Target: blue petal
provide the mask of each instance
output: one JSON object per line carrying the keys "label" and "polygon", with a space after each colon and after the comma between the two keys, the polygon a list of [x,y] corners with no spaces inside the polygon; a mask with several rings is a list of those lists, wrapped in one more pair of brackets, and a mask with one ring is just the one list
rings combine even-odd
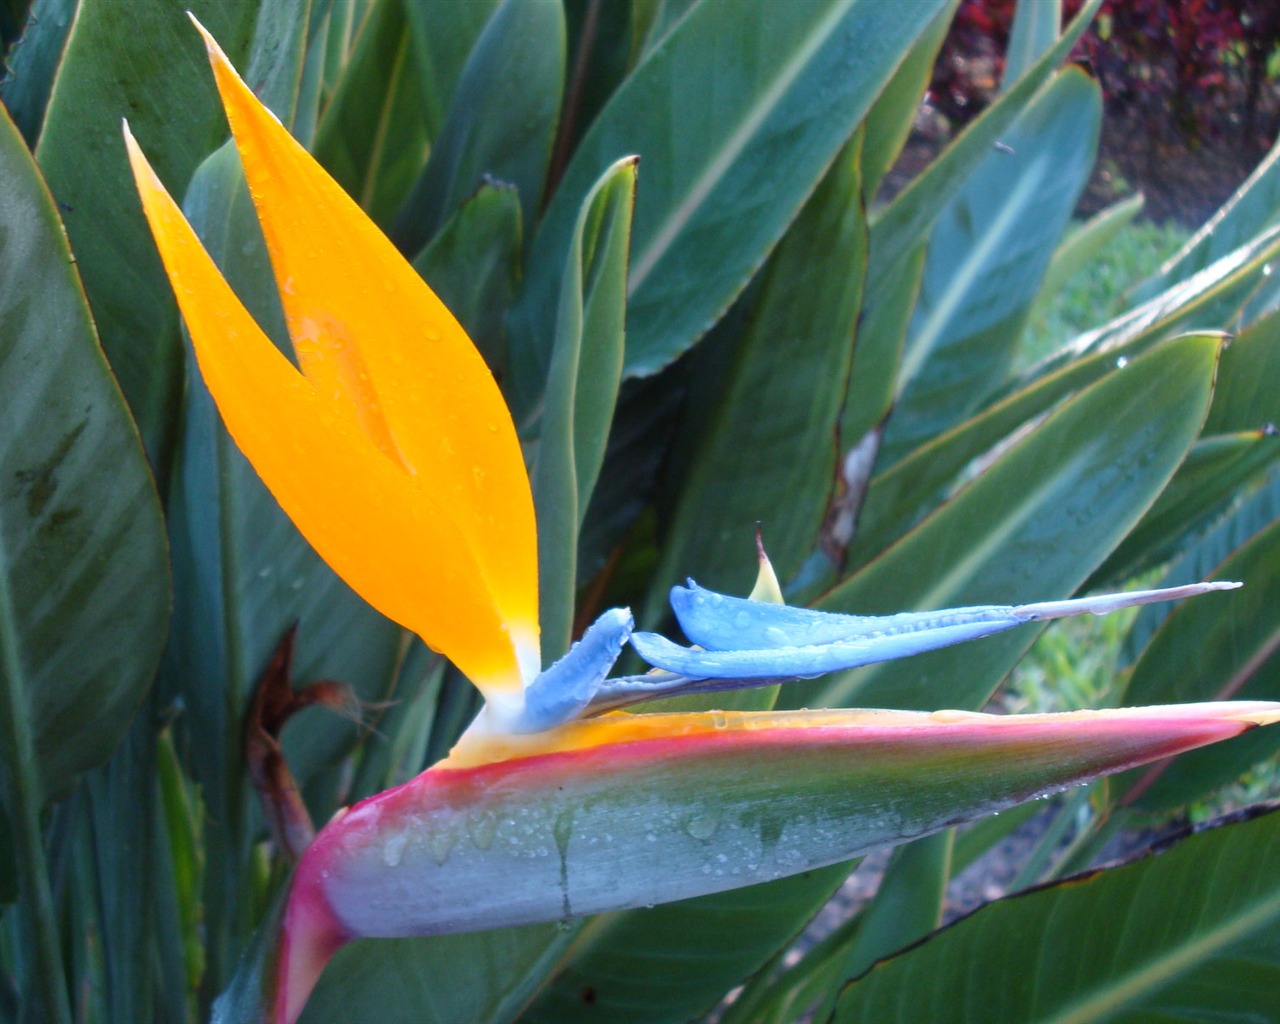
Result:
{"label": "blue petal", "polygon": [[525,707],[513,731],[528,733],[544,731],[578,718],[596,694],[631,634],[635,622],[629,609],[615,608],[603,613],[565,655],[537,676],[525,691]]}
{"label": "blue petal", "polygon": [[[672,607],[685,634],[691,642],[709,650],[751,650],[816,646],[859,639],[873,639],[969,622],[1006,621],[1013,610],[1008,606],[980,606],[929,613],[902,613],[885,616],[858,616],[755,601],[723,595],[700,587],[690,580],[688,587],[672,587],[670,598]],[[909,650],[893,657],[915,652]]]}
{"label": "blue petal", "polygon": [[782,646],[742,650],[708,650],[682,647],[656,634],[636,633],[631,638],[632,645],[647,662],[661,669],[687,677],[753,680],[801,679],[903,657],[1008,630],[1029,620],[1007,614],[1002,618],[992,617],[968,621],[947,622],[913,632],[898,632],[808,645]]}

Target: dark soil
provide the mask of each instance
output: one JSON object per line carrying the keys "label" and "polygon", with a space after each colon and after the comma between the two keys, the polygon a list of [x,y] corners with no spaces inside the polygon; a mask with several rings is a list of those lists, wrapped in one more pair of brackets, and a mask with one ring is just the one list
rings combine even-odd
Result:
{"label": "dark soil", "polygon": [[[1109,95],[1104,81],[1104,120],[1095,172],[1081,199],[1076,214],[1084,218],[1139,190],[1145,195],[1144,217],[1158,223],[1174,221],[1190,229],[1198,228],[1224,203],[1268,153],[1280,127],[1280,82],[1269,82],[1250,113],[1245,97],[1227,86],[1211,106],[1199,112],[1193,124],[1177,125],[1160,97],[1124,98]],[[886,180],[881,198],[891,197],[922,170],[963,126],[926,103],[919,113],[915,129],[901,157]],[[987,99],[995,96],[993,76]]]}

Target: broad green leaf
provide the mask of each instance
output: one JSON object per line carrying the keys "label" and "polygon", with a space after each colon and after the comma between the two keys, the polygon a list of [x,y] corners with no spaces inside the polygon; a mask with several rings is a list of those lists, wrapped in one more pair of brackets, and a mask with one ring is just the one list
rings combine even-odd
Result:
{"label": "broad green leaf", "polygon": [[298,1024],[344,1024],[356,1020],[412,1021],[416,1024],[503,1024],[514,1019],[574,936],[576,929],[553,923],[479,933],[356,943],[340,951],[324,974]]}
{"label": "broad green leaf", "polygon": [[1280,394],[1267,384],[1280,376],[1280,314],[1272,314],[1252,324],[1239,334],[1224,351],[1215,388],[1215,395],[1206,424],[1206,433],[1264,429],[1267,424],[1280,425]]}
{"label": "broad green leaf", "polygon": [[523,1024],[583,1024],[604,1019],[621,1024],[680,1024],[710,1011],[725,994],[788,943],[825,903],[849,871],[849,864],[838,864],[772,882],[650,908],[592,918],[570,948],[550,984],[520,1019]]}
{"label": "broad green leaf", "polygon": [[[1280,473],[1272,473],[1270,479],[1247,497],[1204,537],[1196,541],[1166,572],[1161,585],[1170,586],[1183,582],[1210,579],[1220,566],[1280,518]],[[1125,639],[1124,656],[1128,664],[1135,662],[1172,610],[1169,606],[1159,608],[1152,606],[1140,610]]]}
{"label": "broad green leaf", "polygon": [[1155,504],[1093,576],[1087,589],[1112,581],[1124,581],[1168,561],[1241,493],[1258,480],[1280,456],[1280,439],[1265,431],[1253,430],[1231,434],[1207,436],[1198,441]]}
{"label": "broad green leaf", "polygon": [[1144,339],[1118,351],[1094,353],[1075,361],[1064,361],[1058,369],[1034,380],[966,422],[916,449],[911,455],[873,477],[849,554],[852,569],[868,562],[904,534],[939,503],[948,487],[952,486],[969,465],[1024,424],[1047,412],[1068,396],[1126,367],[1129,361],[1149,345]]}
{"label": "broad green leaf", "polygon": [[1036,95],[1002,136],[1006,148],[992,150],[940,214],[931,232],[921,290],[898,374],[898,396],[884,439],[881,459],[886,466],[974,412],[1008,375],[1016,347],[1050,260],[1093,165],[1101,119],[1101,95],[1097,82],[1074,68],[1062,72]]}
{"label": "broad green leaf", "polygon": [[[1101,1024],[1105,1022],[1268,1020],[1275,1014],[1275,979],[1280,969],[1280,814],[1251,812],[1236,821],[1184,839],[1169,851],[1109,870],[1096,871],[995,902],[935,935],[923,945],[879,965],[842,992],[834,1023],[874,1021],[878,1024],[1003,1024]],[[992,983],[996,963],[1006,983]]]}
{"label": "broad green leaf", "polygon": [[[156,731],[152,714],[140,713],[123,744],[104,766],[86,775],[86,831],[89,837],[90,863],[99,902],[97,926],[101,933],[104,989],[103,1017],[109,1020],[143,1020],[167,990],[152,968],[151,953],[155,939],[155,903],[171,894],[156,871],[156,853],[168,853],[159,826],[156,778]],[[185,994],[181,987],[165,1001],[169,1010],[185,1015]]]}
{"label": "broad green leaf", "polygon": [[518,371],[517,419],[527,418],[543,389],[555,306],[554,275],[561,266],[581,200],[606,167],[621,156],[638,153],[644,162],[644,183],[638,195],[629,279],[626,375],[655,374],[700,338],[748,282],[896,68],[900,53],[923,31],[944,0],[905,5],[829,0],[810,4],[760,4],[747,19],[736,4],[715,0],[695,6],[633,72],[592,125],[558,186],[531,250],[525,300],[513,325],[520,351],[529,355]]}
{"label": "broad green leaf", "polygon": [[38,0],[32,6],[21,36],[5,57],[6,71],[0,83],[0,100],[9,111],[29,147],[34,147],[38,139],[50,93],[76,9],[76,0]]}
{"label": "broad green leaf", "polygon": [[507,377],[507,352],[504,316],[518,290],[523,231],[519,200],[513,188],[485,183],[464,204],[412,263],[465,329],[500,384]]}
{"label": "broad green leaf", "polygon": [[872,272],[868,284],[869,294],[875,295],[895,277],[902,261],[927,239],[933,223],[944,208],[965,184],[976,166],[988,156],[994,146],[1040,88],[1058,68],[1090,23],[1102,0],[1091,0],[1082,8],[1055,45],[977,118],[941,155],[886,207],[876,212],[872,219]]}
{"label": "broad green leaf", "polygon": [[47,802],[65,796],[80,773],[105,761],[122,738],[157,668],[169,615],[169,582],[163,523],[153,482],[134,427],[102,355],[54,205],[14,124],[0,113],[0,260],[7,269],[0,283],[0,477],[0,651],[4,667],[0,680],[7,733],[3,747],[4,802],[17,830],[20,805],[35,813]]}
{"label": "broad green leaf", "polygon": [[404,252],[417,252],[485,181],[496,181],[517,189],[524,223],[534,225],[542,197],[547,167],[559,117],[565,70],[565,21],[561,0],[527,0],[501,5],[485,27],[460,76],[444,126],[433,141],[430,158],[396,218],[392,238]]}
{"label": "broad green leaf", "polygon": [[1034,379],[1055,371],[1093,352],[1109,352],[1127,358],[1131,353],[1125,350],[1141,343],[1167,338],[1181,330],[1230,329],[1269,274],[1269,266],[1280,254],[1280,229],[1280,224],[1263,232],[1209,267],[1152,299],[1097,328],[1079,336],[1025,373],[1022,380]]}
{"label": "broad green leaf", "polygon": [[1015,82],[1048,50],[1058,38],[1063,13],[1061,0],[1018,0],[1005,56],[1005,66],[1002,87],[1006,89]]}
{"label": "broad green leaf", "polygon": [[914,126],[916,114],[931,80],[936,59],[950,26],[954,12],[959,7],[959,0],[951,0],[947,7],[933,17],[925,31],[908,51],[898,68],[868,112],[865,121],[865,142],[863,148],[863,187],[866,206],[870,208],[885,177],[900,154]]}
{"label": "broad green leaf", "polygon": [[881,957],[897,951],[936,928],[940,922],[949,874],[954,831],[947,830],[902,846],[894,852],[872,902],[838,927],[777,978],[758,976],[724,1014],[721,1024],[784,1024],[804,1018],[823,1020],[831,1014],[842,981],[862,973]]}
{"label": "broad green leaf", "polygon": [[924,271],[926,252],[922,245],[904,262],[901,273],[871,303],[858,324],[849,389],[840,423],[839,436],[842,447],[848,449],[873,432],[879,437],[894,400],[898,371],[911,318],[918,299]]}
{"label": "broad green leaf", "polygon": [[587,198],[578,220],[565,269],[547,397],[532,480],[538,524],[543,664],[549,664],[568,649],[572,634],[577,578],[578,535],[602,465],[622,372],[628,255],[636,186],[636,161],[626,158],[611,167]]}
{"label": "broad green leaf", "polygon": [[1274,226],[1280,218],[1280,145],[1278,143],[1229,199],[1156,274],[1132,290],[1133,302],[1144,302],[1174,285],[1185,281],[1254,238],[1264,229]]}
{"label": "broad green leaf", "polygon": [[663,40],[679,19],[686,15],[697,0],[632,0],[633,63],[644,57]]}
{"label": "broad green leaf", "polygon": [[[1280,626],[1273,611],[1280,599],[1280,523],[1277,519],[1214,571],[1215,578],[1241,579],[1246,585],[1221,603],[1190,604],[1175,608],[1152,638],[1133,670],[1124,694],[1127,702],[1273,697],[1280,694]],[[1175,762],[1137,773],[1125,783],[1124,804],[1148,811],[1166,811],[1187,805],[1240,776],[1249,767],[1279,750],[1276,737],[1266,738],[1265,732],[1260,739],[1245,738],[1226,745],[1210,757],[1199,756],[1187,763]]]}
{"label": "broad green leaf", "polygon": [[413,54],[405,10],[403,0],[375,0],[361,25],[351,54],[317,126],[313,153],[323,166],[383,229],[391,222],[426,160],[428,137],[421,104],[422,86],[417,79],[418,67]]}
{"label": "broad green leaf", "polygon": [[277,0],[259,9],[244,78],[256,95],[286,125],[294,124],[298,111],[309,24],[313,21],[314,9],[324,5],[325,0]]}
{"label": "broad green leaf", "polygon": [[1145,198],[1139,193],[1108,206],[1069,232],[1054,253],[1041,285],[1038,301],[1054,296],[1073,278],[1095,259],[1111,242],[1114,238],[1130,225],[1143,208]]}
{"label": "broad green leaf", "polygon": [[421,92],[420,105],[429,139],[435,140],[440,134],[463,68],[488,19],[497,5],[497,0],[437,0],[427,3],[408,1],[405,6]]}
{"label": "broad green leaf", "polygon": [[80,774],[107,760],[124,736],[156,672],[169,616],[169,573],[160,505],[135,426],[103,356],[55,206],[15,125],[0,111],[0,262],[7,270],[0,280],[0,619],[0,811],[5,821],[0,860],[15,867],[23,914],[31,923],[23,938],[35,963],[27,993],[31,1007],[51,1021],[69,1021],[40,820],[45,805],[68,794]]}
{"label": "broad green leaf", "polygon": [[[1075,591],[1154,501],[1198,435],[1209,401],[1220,342],[1214,337],[1191,336],[1166,343],[1068,401],[996,459],[979,476],[883,554],[820,600],[821,608],[870,614],[1064,597]],[[1037,631],[1020,629],[981,641],[784,688],[779,702],[787,706],[978,707],[1031,643]],[[1112,414],[1117,407],[1127,410],[1123,421]]]}
{"label": "broad green leaf", "polygon": [[175,438],[173,413],[181,387],[181,353],[176,306],[135,195],[119,130],[124,115],[168,188],[181,195],[201,159],[227,132],[201,43],[186,14],[192,10],[235,60],[245,52],[259,10],[257,0],[157,0],[143,4],[122,4],[112,0],[81,0],[65,49],[35,154],[64,219],[101,342],[140,429],[152,461],[164,477]]}
{"label": "broad green leaf", "polygon": [[359,750],[359,763],[350,785],[350,794],[359,798],[405,782],[421,771],[427,762],[426,751],[435,723],[447,663],[418,640],[407,638],[406,650],[400,664],[396,685],[388,699],[389,706],[379,719],[378,728],[365,738]]}
{"label": "broad green leaf", "polygon": [[712,405],[667,532],[644,621],[656,622],[665,608],[668,587],[689,575],[723,592],[746,594],[757,571],[750,543],[758,525],[780,580],[790,579],[816,545],[833,489],[838,454],[831,441],[846,393],[866,262],[866,222],[863,210],[859,136],[842,153],[766,265],[746,329],[729,366],[714,379],[719,392],[694,399]]}

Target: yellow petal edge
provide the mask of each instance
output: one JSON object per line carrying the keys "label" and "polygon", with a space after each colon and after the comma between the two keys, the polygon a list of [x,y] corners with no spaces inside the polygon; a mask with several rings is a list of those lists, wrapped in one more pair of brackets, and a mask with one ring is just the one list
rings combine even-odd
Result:
{"label": "yellow petal edge", "polygon": [[512,707],[538,668],[536,537],[532,498],[514,426],[493,377],[461,327],[394,247],[244,85],[209,35],[201,29],[264,232],[302,374],[272,344],[232,292],[125,128],[126,144],[143,206],[196,351],[196,362],[232,436],[290,518],[326,562],[370,604],[452,659],[492,703]]}

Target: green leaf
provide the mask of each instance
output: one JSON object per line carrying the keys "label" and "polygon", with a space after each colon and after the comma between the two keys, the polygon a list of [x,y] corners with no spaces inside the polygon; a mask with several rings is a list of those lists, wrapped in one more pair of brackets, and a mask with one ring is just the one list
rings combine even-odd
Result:
{"label": "green leaf", "polygon": [[575,930],[552,923],[487,932],[385,941],[358,942],[340,951],[326,970],[298,1024],[346,1024],[354,1020],[412,1021],[416,1024],[503,1024],[514,1019],[574,936]]}
{"label": "green leaf", "polygon": [[937,217],[968,180],[975,167],[989,155],[995,144],[1063,61],[1090,23],[1100,4],[1100,0],[1092,0],[1083,7],[1055,45],[993,103],[923,172],[884,209],[876,212],[872,219],[872,274],[868,284],[868,294],[875,295],[895,277],[902,261],[926,240]]}
{"label": "green leaf", "polygon": [[[881,964],[843,992],[833,1021],[842,1024],[862,1021],[949,1024],[1082,1024],[1096,1022],[1267,1020],[1274,1014],[1280,915],[1280,814],[1250,812],[1244,820],[1190,836],[1167,852],[1110,870],[1093,872],[995,902],[937,934],[921,946]],[[998,964],[1006,983],[992,984],[992,964]]]}
{"label": "green leaf", "polygon": [[513,325],[520,351],[529,353],[518,373],[517,418],[526,419],[540,395],[551,356],[548,345],[555,306],[554,275],[561,266],[582,198],[607,166],[622,155],[637,154],[647,161],[637,207],[629,282],[626,375],[654,374],[691,346],[726,309],[774,245],[897,66],[900,53],[927,27],[930,14],[944,7],[944,0],[904,5],[831,0],[814,3],[761,5],[747,19],[736,4],[717,1],[695,5],[620,87],[582,141],[555,194],[531,250],[526,296]]}
{"label": "green leaf", "polygon": [[815,946],[778,978],[757,977],[739,999],[735,1000],[722,1019],[722,1024],[786,1024],[802,1017],[823,1021],[831,1014],[841,981],[862,973],[878,959],[904,947],[936,928],[940,922],[949,875],[954,832],[950,830],[904,845],[895,851],[877,889],[874,900]]}
{"label": "green leaf", "polygon": [[885,177],[900,154],[912,130],[917,112],[932,78],[935,63],[960,0],[952,0],[945,8],[933,16],[924,32],[908,51],[898,68],[868,111],[865,122],[865,142],[863,148],[863,183],[865,204],[870,208]]}
{"label": "green leaf", "polygon": [[464,66],[476,42],[497,5],[497,0],[434,0],[428,3],[406,1],[405,6],[421,92],[420,106],[430,140],[438,139]]}
{"label": "green leaf", "polygon": [[322,165],[382,228],[391,222],[425,162],[428,146],[427,128],[421,105],[422,85],[417,79],[418,65],[414,60],[405,10],[403,0],[374,0],[361,24],[353,49],[317,127],[313,153]]}
{"label": "green leaf", "polygon": [[38,139],[53,83],[76,10],[77,0],[38,0],[32,6],[22,35],[5,57],[6,71],[0,83],[0,99],[9,111],[29,147],[34,148]]}
{"label": "green leaf", "polygon": [[1077,337],[1057,352],[1030,369],[1022,379],[1033,379],[1055,371],[1091,352],[1109,351],[1116,356],[1130,357],[1133,346],[1169,337],[1181,330],[1227,329],[1232,327],[1270,273],[1269,266],[1280,254],[1280,229],[1280,224],[1263,232],[1201,272],[1101,326]]}
{"label": "green leaf", "polygon": [[120,133],[120,117],[125,116],[169,191],[181,195],[199,162],[227,133],[203,47],[186,14],[190,9],[236,59],[245,53],[258,11],[257,0],[158,0],[144,4],[121,4],[112,0],[81,0],[66,46],[35,154],[62,214],[102,344],[139,427],[153,464],[163,473],[169,463],[174,435],[174,413],[181,386],[181,356],[176,305],[138,204]]}
{"label": "green leaf", "polygon": [[160,505],[137,433],[105,361],[54,204],[15,125],[0,112],[0,264],[7,269],[0,282],[0,504],[0,798],[8,826],[3,834],[4,860],[17,865],[19,884],[35,924],[29,936],[39,968],[44,1012],[53,1020],[70,1019],[58,1008],[65,998],[40,831],[40,814],[46,803],[67,795],[79,774],[105,761],[122,739],[154,676],[163,644],[169,611],[168,567]]}
{"label": "green leaf", "polygon": [[[1152,638],[1134,668],[1124,694],[1127,702],[1273,697],[1280,695],[1280,629],[1273,611],[1280,599],[1280,523],[1279,519],[1262,530],[1214,571],[1215,578],[1244,580],[1245,586],[1222,601],[1194,602],[1175,608]],[[1181,808],[1235,779],[1253,765],[1277,751],[1277,739],[1263,734],[1259,738],[1245,737],[1224,746],[1211,757],[1196,757],[1187,763],[1173,762],[1123,780],[1124,803],[1149,812]]]}
{"label": "green leaf", "polygon": [[566,264],[543,422],[532,480],[538,525],[543,661],[548,664],[567,650],[571,639],[576,590],[578,536],[602,463],[622,372],[628,255],[636,185],[636,160],[624,158],[607,171],[582,207]]}
{"label": "green leaf", "polygon": [[[1198,435],[1209,402],[1220,343],[1215,337],[1191,336],[1166,343],[1068,401],[987,467],[979,476],[883,554],[819,601],[821,608],[869,614],[1064,597],[1073,593],[1154,501]],[[1019,629],[983,641],[785,687],[779,701],[786,706],[978,707],[1034,639],[1036,631]],[[1123,421],[1112,414],[1117,407],[1127,410]]]}
{"label": "green leaf", "polygon": [[[259,9],[244,79],[256,95],[286,125],[293,124],[298,111],[303,65],[308,38],[307,31],[313,12],[313,0],[275,0]],[[325,1],[319,0],[318,7]]]}
{"label": "green leaf", "polygon": [[523,232],[519,199],[512,187],[485,183],[457,212],[412,263],[465,329],[500,384],[506,378],[508,361],[504,317],[517,292],[520,273],[520,255]]}
{"label": "green leaf", "polygon": [[860,136],[844,150],[766,265],[745,331],[729,366],[713,376],[715,391],[693,399],[713,407],[701,432],[664,543],[644,620],[655,623],[666,609],[667,588],[688,575],[722,592],[747,594],[757,571],[751,541],[758,525],[780,580],[792,577],[816,545],[833,487],[838,453],[831,441],[847,388],[866,263],[867,232],[862,200]]}
{"label": "green leaf", "polygon": [[1057,40],[1063,14],[1061,0],[1018,0],[1005,56],[1005,65],[1002,88],[1007,88],[1018,80]]}
{"label": "green leaf", "polygon": [[886,466],[974,412],[1008,375],[1019,338],[1050,260],[1093,165],[1101,119],[1101,93],[1095,81],[1076,69],[1067,69],[1045,86],[1001,137],[1006,148],[991,150],[938,218],[931,232],[923,281],[898,376],[898,396],[883,442],[881,460]]}
{"label": "green leaf", "polygon": [[1233,434],[1202,437],[1189,453],[1187,458],[1154,505],[1092,577],[1086,589],[1098,587],[1109,581],[1123,581],[1168,561],[1226,507],[1258,480],[1280,456],[1280,440],[1265,431],[1253,430]]}
{"label": "green leaf", "polygon": [[[1161,585],[1168,586],[1208,579],[1232,556],[1280,518],[1280,474],[1273,473],[1268,481],[1243,500],[1204,537],[1196,541],[1166,572]],[[1168,606],[1161,607],[1151,606],[1140,609],[1125,639],[1124,654],[1129,665],[1135,662],[1172,609]]]}
{"label": "green leaf", "polygon": [[824,904],[849,871],[849,864],[838,864],[772,882],[655,907],[592,918],[569,950],[550,984],[520,1019],[523,1024],[586,1024],[604,1019],[621,1024],[680,1024],[710,1011],[730,990],[792,939]]}
{"label": "green leaf", "polygon": [[534,225],[541,200],[548,162],[559,117],[565,67],[565,21],[561,0],[529,0],[501,5],[488,22],[462,72],[444,125],[432,145],[431,156],[397,217],[391,237],[404,252],[417,252],[483,183],[490,180],[514,186],[519,196],[523,223]]}
{"label": "green leaf", "polygon": [[1239,334],[1224,351],[1215,388],[1215,396],[1206,425],[1206,434],[1261,429],[1267,425],[1280,423],[1280,396],[1267,383],[1280,378],[1280,312],[1268,316],[1252,324]]}
{"label": "green leaf", "polygon": [[1156,274],[1133,289],[1131,295],[1134,302],[1146,301],[1174,285],[1188,280],[1197,273],[1256,237],[1263,230],[1274,226],[1280,218],[1280,143],[1278,143],[1225,203]]}
{"label": "green leaf", "polygon": [[923,245],[904,261],[901,272],[869,303],[858,325],[848,394],[840,421],[839,436],[842,449],[849,449],[874,432],[876,448],[870,454],[873,462],[896,391],[897,375],[912,315],[918,299],[924,271],[926,253]]}
{"label": "green leaf", "polygon": [[1073,278],[1104,251],[1113,239],[1132,223],[1144,206],[1144,197],[1139,193],[1110,205],[1070,231],[1056,250],[1043,279],[1037,301],[1041,301],[1055,295]]}
{"label": "green leaf", "polygon": [[158,497],[135,430],[104,361],[54,206],[13,123],[0,114],[0,260],[7,269],[0,286],[0,401],[5,427],[0,433],[0,582],[6,600],[0,623],[3,634],[5,703],[16,709],[24,738],[5,743],[6,804],[18,797],[12,786],[27,785],[36,806],[66,795],[78,774],[104,761],[119,743],[157,668],[169,611],[168,566]]}

